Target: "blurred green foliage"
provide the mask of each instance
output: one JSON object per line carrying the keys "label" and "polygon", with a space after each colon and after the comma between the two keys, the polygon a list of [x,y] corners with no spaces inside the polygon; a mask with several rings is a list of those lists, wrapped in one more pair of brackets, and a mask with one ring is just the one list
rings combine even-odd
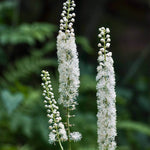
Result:
{"label": "blurred green foliage", "polygon": [[[57,28],[55,25],[48,23],[26,23],[23,21],[17,25],[14,22],[14,17],[17,6],[17,1],[4,1],[0,3],[0,65],[1,69],[0,78],[0,150],[55,150],[59,147],[48,144],[48,126],[46,114],[42,101],[40,82],[41,82],[40,73],[42,69],[46,69],[50,70],[53,85],[56,98],[58,98],[58,77],[56,51],[56,40]],[[143,71],[137,73],[139,64],[139,61],[141,64],[141,60],[139,57],[131,67],[132,68],[136,68],[133,73],[131,68],[122,82],[120,82],[121,75],[116,70],[117,85],[116,89],[117,93],[117,106],[118,120],[117,124],[118,134],[117,138],[118,150],[150,150],[150,117],[149,119],[150,111],[150,98],[149,87],[150,79],[142,73]],[[80,79],[81,82],[78,111],[76,112],[76,116],[72,121],[76,125],[74,128],[82,133],[83,137],[82,141],[77,143],[73,143],[73,150],[97,150],[96,117],[97,110],[96,105],[96,83],[95,79],[96,71],[96,51],[90,43],[88,39],[83,36],[77,36],[77,42],[79,51],[81,75]],[[120,69],[119,66],[115,66],[115,70]]]}
{"label": "blurred green foliage", "polygon": [[37,42],[35,41],[44,42],[47,37],[51,37],[54,30],[55,32],[56,28],[54,25],[53,25],[41,23],[35,23],[30,25],[28,24],[23,24],[15,28],[11,27],[6,27],[8,26],[2,25],[0,27],[0,41],[1,45],[5,45],[7,44],[11,45],[22,44],[26,43],[25,44],[33,45]]}

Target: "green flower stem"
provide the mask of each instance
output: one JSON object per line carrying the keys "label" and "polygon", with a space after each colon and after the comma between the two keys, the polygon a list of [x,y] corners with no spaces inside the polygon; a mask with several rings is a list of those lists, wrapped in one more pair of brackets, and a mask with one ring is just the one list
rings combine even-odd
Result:
{"label": "green flower stem", "polygon": [[[106,62],[106,41],[104,43],[104,62]],[[107,145],[105,149],[105,150],[109,150],[108,146],[110,145]],[[105,33],[103,38],[106,40],[106,32]],[[108,105],[107,98],[105,100],[106,105]],[[106,87],[106,76],[105,78],[105,89]],[[108,112],[106,115],[107,118],[108,114]],[[107,136],[108,136],[108,135],[107,134]]]}
{"label": "green flower stem", "polygon": [[70,133],[70,116],[69,107],[67,107],[67,128],[68,142],[68,150],[71,150],[71,146]]}
{"label": "green flower stem", "polygon": [[[106,63],[106,41],[104,41],[104,60]],[[104,39],[106,40],[106,32],[104,35]]]}
{"label": "green flower stem", "polygon": [[68,22],[70,10],[71,0],[69,0],[68,8],[67,15],[67,19],[65,31],[67,30],[68,26]]}
{"label": "green flower stem", "polygon": [[58,140],[61,150],[65,150],[64,149],[62,145],[60,140]]}
{"label": "green flower stem", "polygon": [[[67,134],[68,138],[68,150],[71,150],[71,146],[70,133],[71,132],[70,129],[70,109],[68,105],[67,108],[67,114],[66,118],[67,116],[66,121]],[[70,85],[70,80],[68,77],[68,83],[66,84]],[[67,55],[67,59],[69,60],[69,55]],[[67,97],[67,100],[69,100],[69,97]]]}

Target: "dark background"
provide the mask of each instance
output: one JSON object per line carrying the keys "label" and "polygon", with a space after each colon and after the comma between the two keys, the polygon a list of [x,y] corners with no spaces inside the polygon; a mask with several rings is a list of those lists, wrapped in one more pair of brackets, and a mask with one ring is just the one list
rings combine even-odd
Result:
{"label": "dark background", "polygon": [[[150,0],[106,0],[76,0],[76,21],[74,26],[75,30],[80,62],[81,78],[80,95],[78,99],[79,105],[76,112],[76,116],[72,121],[76,125],[73,130],[80,131],[83,136],[82,141],[73,144],[73,150],[97,150],[96,117],[97,110],[96,106],[96,81],[95,81],[97,61],[98,28],[103,26],[111,28],[111,39],[112,39],[110,51],[113,51],[114,64],[116,75],[117,109],[117,126],[118,134],[117,139],[118,150],[150,150],[150,58]],[[52,81],[56,98],[58,98],[58,75],[57,66],[56,43],[56,38],[58,33],[60,16],[62,9],[62,5],[64,1],[58,0],[1,0],[0,3],[0,150],[51,150],[60,149],[56,146],[52,146],[48,144],[48,126],[46,112],[43,103],[40,74],[42,69],[48,69],[52,77]]]}

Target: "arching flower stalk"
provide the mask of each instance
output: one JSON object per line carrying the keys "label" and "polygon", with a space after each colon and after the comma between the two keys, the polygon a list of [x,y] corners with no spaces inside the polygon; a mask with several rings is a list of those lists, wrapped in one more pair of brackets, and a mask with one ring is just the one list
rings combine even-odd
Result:
{"label": "arching flower stalk", "polygon": [[98,140],[99,150],[115,150],[116,148],[116,144],[115,140],[116,134],[116,108],[115,104],[116,100],[115,85],[115,77],[113,65],[112,53],[107,50],[110,46],[110,41],[111,41],[109,33],[111,33],[110,32],[109,28],[106,28],[106,29],[103,27],[99,29],[100,33],[98,36],[100,38],[100,42],[98,45],[98,46],[100,49],[98,53],[99,55],[98,60],[99,64],[97,68],[97,72],[98,72],[96,77],[97,83],[97,103],[98,111],[97,115],[98,121],[97,120],[98,132]]}
{"label": "arching flower stalk", "polygon": [[61,142],[68,140],[65,128],[62,122],[61,123],[62,118],[60,117],[60,113],[58,109],[57,102],[55,100],[54,95],[52,91],[53,90],[51,85],[50,76],[48,72],[43,70],[41,76],[43,81],[42,86],[44,90],[43,91],[43,96],[45,97],[44,104],[45,102],[45,107],[47,110],[47,116],[49,119],[49,127],[50,131],[49,136],[49,143],[52,144],[56,142],[60,142],[59,143],[61,150],[63,150],[63,146],[62,146]]}
{"label": "arching flower stalk", "polygon": [[67,0],[67,1],[63,3],[63,8],[62,15],[61,13],[62,18],[60,21],[60,28],[59,33],[57,39],[57,52],[58,60],[59,66],[58,64],[59,78],[59,97],[58,102],[64,106],[67,111],[67,118],[66,125],[68,138],[69,144],[69,150],[71,150],[71,145],[70,143],[72,140],[77,141],[81,139],[81,135],[79,132],[75,132],[75,134],[71,133],[70,127],[72,126],[70,122],[70,117],[71,117],[75,116],[70,114],[70,111],[75,110],[77,103],[76,99],[78,95],[78,90],[80,82],[79,79],[79,74],[80,76],[79,69],[79,63],[77,50],[75,40],[75,36],[73,26],[73,22],[76,20],[74,19],[75,15],[74,10],[75,4],[74,0]]}

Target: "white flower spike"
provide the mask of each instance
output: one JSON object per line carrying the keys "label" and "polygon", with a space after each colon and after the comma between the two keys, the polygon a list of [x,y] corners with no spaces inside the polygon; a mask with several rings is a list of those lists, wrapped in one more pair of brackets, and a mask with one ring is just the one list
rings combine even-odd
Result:
{"label": "white flower spike", "polygon": [[58,101],[59,103],[64,105],[64,107],[70,107],[75,108],[73,107],[77,104],[76,99],[77,95],[78,97],[78,90],[80,82],[79,81],[79,74],[80,76],[79,69],[79,63],[77,51],[75,42],[75,38],[71,36],[70,37],[66,39],[66,34],[62,32],[62,33],[59,34],[57,38],[57,51],[59,66],[58,64],[59,78],[59,90],[60,96]]}
{"label": "white flower spike", "polygon": [[67,136],[66,131],[62,122],[61,123],[62,117],[61,119],[60,114],[58,109],[57,102],[55,100],[54,95],[52,91],[51,81],[50,80],[50,76],[48,72],[43,70],[41,75],[43,82],[41,85],[42,85],[43,89],[43,94],[45,98],[44,102],[45,106],[45,107],[47,110],[47,116],[49,119],[48,124],[49,122],[49,127],[50,131],[49,136],[49,143],[52,144],[58,141],[58,142],[65,141],[67,140]]}
{"label": "white flower spike", "polygon": [[75,109],[77,104],[77,100],[76,99],[78,95],[78,89],[80,84],[79,77],[80,76],[79,63],[77,49],[75,41],[75,35],[73,27],[73,24],[75,21],[74,17],[76,16],[74,12],[73,12],[76,5],[75,4],[74,0],[68,0],[63,4],[63,8],[62,15],[61,13],[62,18],[60,21],[60,28],[59,33],[57,37],[57,51],[58,61],[59,81],[59,97],[58,102],[63,105],[66,109],[66,125],[68,140],[68,149],[70,150],[71,148],[71,142],[72,140],[77,141],[82,138],[78,138],[74,139],[70,136],[72,135],[70,129],[72,126],[70,122],[70,117],[71,117],[75,116],[71,114],[70,111]]}
{"label": "white flower spike", "polygon": [[60,27],[59,34],[57,38],[57,52],[58,60],[59,66],[58,64],[59,78],[59,92],[60,96],[58,102],[59,100],[59,104],[63,104],[65,108],[66,107],[70,107],[74,109],[76,104],[77,104],[76,99],[78,95],[78,90],[80,82],[79,79],[80,74],[79,69],[79,63],[77,49],[76,45],[75,40],[73,25],[75,14],[76,13],[72,12],[74,10],[75,4],[74,0],[68,0],[62,5],[64,5],[62,15],[63,17],[60,22]]}
{"label": "white flower spike", "polygon": [[115,150],[116,148],[116,144],[115,140],[116,134],[116,108],[115,104],[116,100],[115,85],[115,77],[113,65],[112,53],[107,50],[106,48],[109,48],[111,39],[109,34],[110,32],[109,28],[106,28],[106,30],[104,27],[100,28],[99,27],[100,34],[97,36],[100,37],[100,42],[98,45],[98,46],[100,49],[98,53],[99,55],[98,60],[99,64],[97,68],[97,74],[96,78],[97,84],[97,103],[98,111],[97,115],[98,121],[97,120],[98,132],[98,140],[99,150]]}

